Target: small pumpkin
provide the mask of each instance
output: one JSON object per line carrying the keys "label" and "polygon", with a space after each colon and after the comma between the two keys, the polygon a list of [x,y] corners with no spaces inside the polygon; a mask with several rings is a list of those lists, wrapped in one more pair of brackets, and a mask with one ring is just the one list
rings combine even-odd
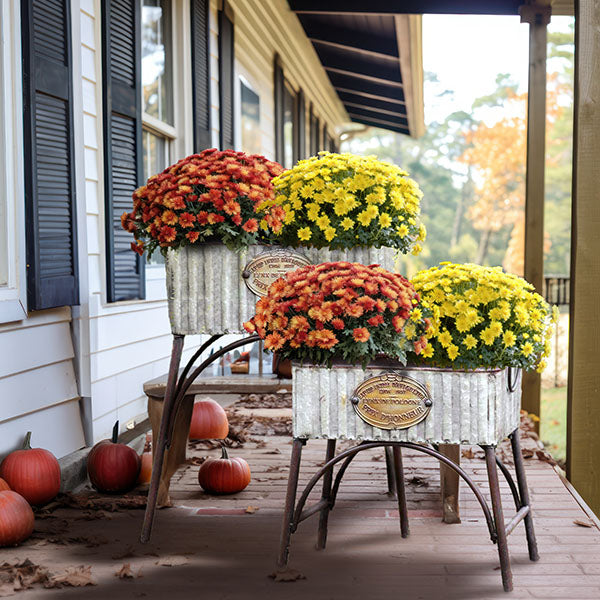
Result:
{"label": "small pumpkin", "polygon": [[34,525],[34,514],[30,505],[21,495],[14,491],[10,490],[0,491],[0,547],[18,545],[29,537],[33,531]]}
{"label": "small pumpkin", "polygon": [[225,439],[229,432],[229,425],[226,413],[222,407],[215,401],[211,399],[205,399],[195,403],[192,416],[189,437],[189,439]]}
{"label": "small pumpkin", "polygon": [[132,489],[136,484],[140,469],[140,458],[134,449],[124,444],[117,443],[119,421],[117,421],[113,429],[111,440],[103,440],[97,443],[88,454],[87,463],[88,476],[93,486],[100,492],[119,493]]}
{"label": "small pumpkin", "polygon": [[151,478],[153,461],[153,457],[152,452],[144,452],[140,458],[140,462],[141,466],[137,482],[139,484],[146,484],[150,483]]}
{"label": "small pumpkin", "polygon": [[28,502],[33,505],[42,505],[52,500],[59,493],[61,480],[60,466],[55,456],[47,450],[40,448],[30,448],[31,432],[27,432],[22,449],[14,451],[5,458],[0,466],[0,475],[6,482],[10,489],[18,493]]}
{"label": "small pumpkin", "polygon": [[228,494],[240,492],[246,488],[251,480],[251,474],[249,466],[245,459],[240,457],[230,458],[226,449],[223,445],[222,450],[222,456],[218,458],[209,457],[201,466],[198,475],[198,480],[201,487],[207,492],[217,494]]}
{"label": "small pumpkin", "polygon": [[0,478],[0,491],[5,491],[10,490],[10,486],[8,485],[4,479]]}

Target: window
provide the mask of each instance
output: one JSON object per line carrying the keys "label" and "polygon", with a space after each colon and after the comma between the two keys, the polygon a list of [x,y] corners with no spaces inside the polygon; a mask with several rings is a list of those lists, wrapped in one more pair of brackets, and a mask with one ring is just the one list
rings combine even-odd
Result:
{"label": "window", "polygon": [[[144,182],[151,176],[162,171],[172,162],[169,150],[170,144],[176,136],[173,126],[172,63],[171,25],[170,20],[171,2],[167,0],[142,0],[142,54],[141,65],[143,117],[142,115],[143,172]],[[147,261],[151,264],[164,264],[164,258],[160,253],[156,253]]]}
{"label": "window", "polygon": [[282,165],[287,169],[291,168],[297,159],[296,152],[296,144],[295,142],[297,134],[296,118],[296,96],[288,82],[285,80],[283,94],[283,160]]}
{"label": "window", "polygon": [[143,0],[142,7],[142,64],[141,75],[142,79],[143,133],[143,179],[163,170],[170,163],[169,143],[175,136],[173,124],[172,69],[171,29],[169,16],[171,7],[169,0]]}
{"label": "window", "polygon": [[241,117],[241,144],[243,152],[258,154],[262,154],[262,138],[260,126],[260,97],[253,91],[248,83],[244,78],[240,77]]}
{"label": "window", "polygon": [[309,115],[310,125],[309,152],[311,156],[315,156],[318,152],[320,150],[319,145],[319,137],[320,123],[318,117],[314,113],[312,103],[310,109],[310,117]]}

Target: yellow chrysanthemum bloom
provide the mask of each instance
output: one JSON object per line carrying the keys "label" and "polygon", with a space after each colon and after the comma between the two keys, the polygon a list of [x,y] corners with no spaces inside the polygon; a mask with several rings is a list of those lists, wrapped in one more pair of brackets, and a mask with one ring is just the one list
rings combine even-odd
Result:
{"label": "yellow chrysanthemum bloom", "polygon": [[379,223],[383,228],[388,227],[391,225],[392,221],[391,216],[387,213],[381,213],[379,217]]}
{"label": "yellow chrysanthemum bloom", "polygon": [[452,344],[450,344],[446,349],[450,360],[454,361],[457,357],[460,354],[459,349],[456,345]]}
{"label": "yellow chrysanthemum bloom", "polygon": [[471,349],[475,347],[477,344],[477,340],[473,335],[469,334],[464,338],[463,343],[467,349]]}
{"label": "yellow chrysanthemum bloom", "polygon": [[505,347],[513,347],[516,341],[516,337],[513,331],[509,330],[508,330],[504,332],[503,337],[503,342]]}
{"label": "yellow chrysanthemum bloom", "polygon": [[306,241],[310,240],[312,233],[310,228],[309,227],[305,227],[298,230],[298,238],[301,240]]}
{"label": "yellow chrysanthemum bloom", "polygon": [[327,241],[329,242],[333,240],[335,238],[336,234],[336,230],[332,227],[326,227],[324,231],[324,235]]}
{"label": "yellow chrysanthemum bloom", "polygon": [[534,350],[533,346],[530,342],[526,342],[523,346],[521,350],[521,354],[526,357],[533,353]]}
{"label": "yellow chrysanthemum bloom", "polygon": [[452,336],[448,330],[444,330],[443,332],[439,334],[437,339],[442,346],[447,348],[452,342]]}
{"label": "yellow chrysanthemum bloom", "polygon": [[353,228],[355,224],[353,220],[348,217],[346,217],[340,224],[342,228],[346,231]]}

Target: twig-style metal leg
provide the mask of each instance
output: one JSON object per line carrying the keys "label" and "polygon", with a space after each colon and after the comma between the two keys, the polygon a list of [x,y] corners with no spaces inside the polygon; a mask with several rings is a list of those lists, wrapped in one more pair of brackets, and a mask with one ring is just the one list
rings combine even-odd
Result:
{"label": "twig-style metal leg", "polygon": [[[443,515],[442,522],[449,524],[456,524],[461,522],[459,504],[460,478],[458,474],[444,464],[440,462],[440,483]],[[461,456],[460,445],[456,444],[439,444],[438,451],[452,461],[459,465]]]}
{"label": "twig-style metal leg", "polygon": [[387,474],[388,494],[391,496],[396,496],[396,482],[394,461],[392,448],[389,445],[384,448],[385,453],[386,469]]}
{"label": "twig-style metal leg", "polygon": [[494,446],[483,446],[485,453],[486,462],[490,491],[496,534],[503,586],[505,591],[512,591],[513,587],[509,553],[508,549],[507,538],[502,506],[496,459]]}
{"label": "twig-style metal leg", "polygon": [[[330,502],[333,478],[333,467],[328,471],[326,472],[323,478],[322,501],[327,502],[327,505],[320,511],[318,533],[318,537],[316,547],[318,549],[323,549],[326,547],[328,520],[329,514],[331,510]],[[325,463],[332,459],[335,454],[336,440],[334,439],[327,440],[327,445]]]}
{"label": "twig-style metal leg", "polygon": [[401,536],[404,538],[408,537],[409,533],[409,524],[407,506],[405,483],[402,459],[402,451],[401,447],[397,445],[393,447],[393,453],[396,488],[398,503],[400,520]]}
{"label": "twig-style metal leg", "polygon": [[158,439],[153,441],[154,456],[151,480],[140,542],[145,543],[149,541],[151,534],[155,511],[159,486],[163,467],[164,455],[167,443],[169,425],[175,405],[175,399],[176,384],[184,341],[184,335],[174,335],[169,371],[163,404],[163,411]]}
{"label": "twig-style metal leg", "polygon": [[289,550],[294,514],[296,495],[298,483],[301,459],[302,448],[306,441],[305,439],[294,438],[293,442],[285,505],[281,532],[280,547],[277,563],[278,568],[282,568],[287,565],[289,557]]}
{"label": "twig-style metal leg", "polygon": [[[519,428],[509,436],[511,441],[518,487],[521,503],[521,507],[526,506],[530,506],[530,502],[523,461],[520,445]],[[532,516],[531,509],[524,519],[530,560],[535,561],[539,560],[539,557]]]}

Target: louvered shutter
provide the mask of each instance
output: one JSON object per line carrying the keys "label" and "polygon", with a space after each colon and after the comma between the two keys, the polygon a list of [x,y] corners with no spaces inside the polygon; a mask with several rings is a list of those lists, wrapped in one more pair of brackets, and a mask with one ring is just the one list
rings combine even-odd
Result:
{"label": "louvered shutter", "polygon": [[313,105],[311,102],[309,110],[309,152],[311,156],[315,156],[318,150],[317,146],[318,134],[317,123],[317,119],[313,111]]}
{"label": "louvered shutter", "polygon": [[194,135],[194,152],[199,152],[212,146],[211,132],[210,101],[210,60],[209,41],[210,37],[209,22],[209,0],[191,0],[192,61],[193,87]]}
{"label": "louvered shutter", "polygon": [[303,90],[299,89],[297,96],[297,100],[296,104],[297,108],[297,149],[298,159],[302,159],[306,158],[306,121],[305,98]]}
{"label": "louvered shutter", "polygon": [[123,212],[132,210],[132,192],[141,184],[142,172],[141,89],[141,20],[139,0],[106,0],[103,4],[103,66],[105,175],[105,219],[107,251],[107,297],[109,302],[145,298],[144,259],[131,250],[132,235],[121,228],[120,216]]}
{"label": "louvered shutter", "polygon": [[276,160],[283,165],[285,159],[284,152],[283,120],[284,118],[284,81],[283,70],[280,61],[279,56],[275,54],[274,61],[274,112],[275,134],[275,144]]}
{"label": "louvered shutter", "polygon": [[72,72],[70,38],[70,3],[66,0],[25,0],[21,2],[22,16],[22,33],[24,116],[24,148],[28,309],[35,310],[79,304],[74,164],[73,153]]}
{"label": "louvered shutter", "polygon": [[327,124],[324,124],[322,132],[322,137],[319,150],[329,150],[328,143],[328,137]]}
{"label": "louvered shutter", "polygon": [[233,22],[226,13],[224,9],[219,12],[219,80],[220,102],[220,145],[222,150],[234,148],[234,27]]}

